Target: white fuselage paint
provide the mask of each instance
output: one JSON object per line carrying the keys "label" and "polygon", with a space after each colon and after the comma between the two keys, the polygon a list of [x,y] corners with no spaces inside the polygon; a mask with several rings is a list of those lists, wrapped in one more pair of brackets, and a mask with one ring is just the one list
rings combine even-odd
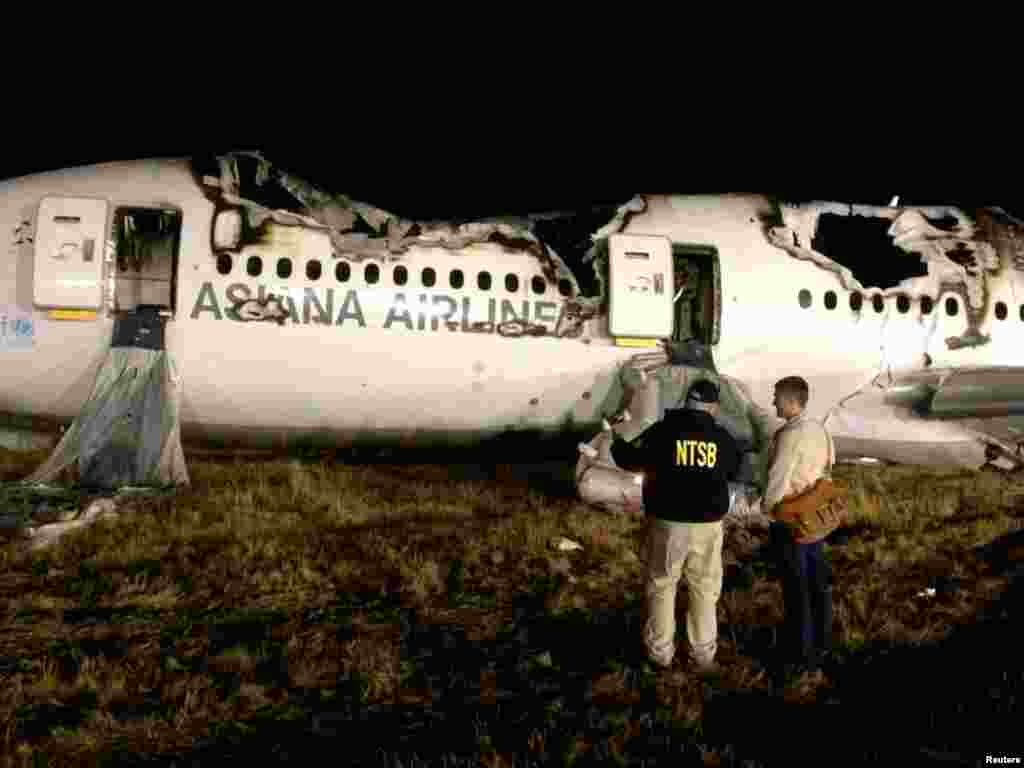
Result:
{"label": "white fuselage paint", "polygon": [[[264,273],[256,278],[245,273],[246,253],[222,276],[211,254],[210,230],[214,207],[194,181],[187,162],[112,163],[91,171],[76,169],[2,182],[0,195],[17,203],[4,205],[3,231],[10,237],[22,219],[34,221],[34,208],[44,195],[107,197],[113,205],[174,206],[183,211],[175,317],[166,324],[166,345],[183,377],[182,422],[186,435],[244,442],[247,432],[277,442],[300,433],[333,434],[341,441],[386,439],[412,445],[420,434],[433,438],[448,432],[454,442],[508,429],[549,429],[570,420],[583,430],[600,423],[602,402],[610,387],[617,362],[634,354],[587,330],[579,339],[515,338],[447,330],[439,320],[433,332],[431,316],[445,313],[451,305],[435,296],[458,298],[453,320],[462,323],[465,298],[469,300],[472,320],[487,320],[492,299],[500,321],[503,299],[520,312],[524,300],[553,327],[565,299],[550,282],[541,296],[532,291],[529,280],[540,271],[533,257],[481,247],[486,256],[424,248],[397,262],[381,263],[381,282],[368,286],[363,277],[366,261],[353,263],[350,280],[339,284],[328,261],[318,282],[306,279],[304,256],[289,248],[294,270],[289,280],[277,279],[272,259],[264,258]],[[91,321],[52,320],[39,309],[34,311],[34,348],[4,350],[0,373],[0,411],[71,421],[89,395],[96,373],[109,347],[114,319],[103,314]],[[255,297],[261,284],[270,292],[291,294],[301,317],[305,288],[313,288],[325,306],[327,287],[332,288],[335,321],[349,289],[357,292],[364,328],[350,315],[340,324],[241,322],[226,318],[228,287],[245,284]],[[12,246],[8,239],[7,279],[0,287],[0,304],[31,305],[30,280],[25,294],[24,267],[33,245]],[[405,294],[412,330],[399,318],[384,327],[397,293]],[[212,310],[192,314],[205,283],[213,290],[221,318]],[[396,263],[409,268],[409,284],[396,287],[389,277]],[[446,283],[450,267],[464,269],[466,285],[458,291]],[[420,285],[420,269],[433,266],[439,278],[431,289]],[[491,291],[476,290],[476,272],[490,270],[493,282]],[[504,274],[516,273],[520,285],[514,294],[504,290]]]}
{"label": "white fuselage paint", "polygon": [[[246,274],[245,251],[226,276],[219,273],[211,248],[213,206],[197,184],[186,159],[105,164],[0,182],[0,228],[7,246],[0,270],[0,305],[31,309],[32,244],[15,244],[14,234],[24,220],[33,222],[40,198],[50,195],[106,198],[112,205],[172,206],[183,211],[175,315],[166,325],[166,344],[183,378],[182,422],[185,436],[241,444],[252,438],[279,443],[298,435],[326,435],[338,443],[391,441],[408,445],[443,435],[456,444],[510,429],[592,430],[619,405],[606,402],[622,364],[641,350],[617,347],[607,333],[607,316],[590,319],[578,338],[512,337],[431,327],[430,309],[448,310],[450,296],[457,310],[451,320],[462,323],[466,299],[472,321],[488,320],[489,301],[503,302],[552,302],[541,310],[545,320],[556,319],[565,300],[550,282],[540,297],[531,291],[531,278],[541,272],[533,256],[483,245],[458,251],[414,247],[396,261],[380,262],[380,281],[370,286],[363,278],[367,260],[352,262],[349,281],[339,284],[329,257],[318,280],[307,280],[302,249],[287,248],[294,269],[287,280],[276,278],[273,253],[266,253],[261,277]],[[935,366],[1021,365],[1024,327],[1017,309],[1024,298],[1014,269],[1006,268],[991,280],[992,301],[1005,301],[1011,310],[1006,321],[987,318],[981,332],[992,335],[991,344],[950,351],[943,340],[964,331],[964,307],[955,318],[944,313],[945,294],[937,297],[931,315],[922,317],[918,301],[907,314],[896,311],[896,296],[886,298],[883,312],[876,314],[868,295],[859,314],[849,309],[849,294],[835,273],[794,258],[767,241],[758,215],[771,212],[768,200],[754,196],[684,197],[649,197],[647,210],[630,218],[624,232],[668,236],[675,244],[714,245],[721,264],[721,337],[713,352],[718,371],[747,383],[756,403],[770,412],[774,382],[785,375],[802,374],[811,384],[810,416],[822,419],[889,369],[913,368],[927,351]],[[95,375],[109,347],[113,322],[103,311],[91,321],[50,320],[44,310],[33,309],[34,347],[0,349],[0,411],[70,421],[90,394]],[[859,445],[869,438],[872,455],[904,461],[903,448],[887,452],[886,444],[971,445],[970,462],[979,451],[971,434],[953,424],[919,421],[886,428],[867,416],[835,420],[838,451],[846,438]],[[324,303],[328,286],[333,290],[333,322],[238,322],[224,315],[230,285],[292,296],[300,316],[307,287]],[[412,329],[397,321],[383,327],[398,292],[406,297]],[[351,316],[337,320],[348,290],[357,291],[364,328]],[[390,279],[396,263],[408,267],[408,283],[399,287]],[[436,270],[437,285],[423,288],[419,272],[428,265]],[[453,289],[446,278],[453,267],[464,271],[464,287]],[[478,290],[475,275],[483,269],[492,274],[491,290]],[[518,275],[518,291],[505,291],[505,274]],[[837,309],[824,309],[825,291],[837,293]],[[797,303],[801,288],[812,293],[809,309]],[[212,291],[218,311],[207,305]]]}

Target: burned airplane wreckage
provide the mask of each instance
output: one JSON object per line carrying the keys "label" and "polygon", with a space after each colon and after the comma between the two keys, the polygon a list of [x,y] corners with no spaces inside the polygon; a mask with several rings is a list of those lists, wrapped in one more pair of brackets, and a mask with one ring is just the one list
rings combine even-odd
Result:
{"label": "burned airplane wreckage", "polygon": [[[825,292],[824,306],[831,311],[843,300],[867,334],[877,334],[877,359],[862,364],[863,383],[842,394],[842,403],[820,415],[833,430],[891,440],[912,421],[959,419],[958,424],[975,430],[986,457],[1001,456],[1017,467],[1020,439],[1016,393],[1022,377],[1011,369],[959,372],[955,357],[943,360],[929,350],[945,328],[940,344],[949,353],[983,350],[990,342],[991,317],[1005,319],[1008,307],[993,288],[1009,272],[1024,272],[1024,224],[996,207],[967,212],[955,206],[904,207],[792,201],[767,197],[733,195],[708,198],[703,206],[732,206],[752,223],[750,236],[833,277],[835,287]],[[359,260],[401,263],[413,249],[438,248],[469,254],[477,244],[496,244],[508,252],[529,253],[567,301],[555,327],[519,318],[484,321],[445,322],[449,329],[506,336],[551,336],[588,342],[596,335],[609,336],[609,237],[629,230],[634,219],[640,232],[671,233],[681,217],[674,197],[636,195],[620,204],[580,212],[501,217],[476,221],[412,221],[342,195],[333,195],[273,166],[257,153],[233,153],[197,175],[218,211],[234,211],[230,216],[216,216],[211,245],[216,256],[259,243],[291,248],[308,233],[316,233],[342,269]],[[641,433],[696,379],[710,376],[724,387],[723,421],[750,453],[745,479],[754,479],[763,463],[763,450],[778,421],[756,405],[748,383],[758,376],[744,363],[735,334],[722,334],[723,271],[729,271],[727,285],[736,285],[744,265],[707,258],[707,267],[695,256],[677,268],[676,325],[690,328],[656,346],[623,356],[616,382],[601,399],[601,412],[625,435]],[[229,310],[239,319],[282,322],[298,313],[294,305],[270,294],[238,297]],[[845,440],[848,453],[871,455],[869,441]],[[973,404],[980,385],[986,398],[993,390],[1001,402],[981,408]],[[941,295],[958,297],[956,311],[947,297],[943,322],[933,306]],[[895,323],[912,304],[921,309],[914,323]],[[959,330],[949,333],[951,318],[962,307]],[[599,447],[601,466],[611,461]],[[581,468],[594,464],[583,455]],[[868,327],[877,315],[881,327]]]}
{"label": "burned airplane wreckage", "polygon": [[[562,296],[569,297],[554,329],[518,319],[463,325],[461,330],[512,336],[554,336],[558,338],[581,338],[585,322],[602,319],[608,312],[608,236],[624,230],[633,217],[648,210],[648,199],[637,194],[619,204],[561,214],[547,213],[459,222],[443,221],[412,221],[342,195],[332,195],[283,170],[274,167],[258,153],[238,153],[217,158],[217,166],[195,171],[216,208],[212,247],[215,256],[237,252],[249,245],[280,245],[303,237],[302,232],[326,233],[332,257],[355,263],[366,260],[401,263],[413,248],[440,248],[458,252],[480,243],[496,244],[506,251],[529,253],[539,264],[546,279],[557,285]],[[690,339],[631,354],[605,402],[620,431],[631,418],[636,435],[660,417],[666,404],[679,400],[679,392],[701,377],[712,376],[725,387],[723,419],[747,447],[766,442],[760,414],[756,425],[751,422],[752,400],[742,382],[717,375],[707,347]],[[615,467],[599,435],[596,450],[581,456],[576,476],[583,497],[593,503],[619,509],[635,508],[634,477]],[[297,308],[268,293],[257,299],[242,296],[228,311],[237,319],[281,323],[297,314]],[[631,497],[623,504],[618,504],[623,483]],[[720,303],[720,280],[715,280],[716,303]],[[686,292],[687,299],[694,299],[695,281]],[[747,475],[752,476],[755,464],[750,460]]]}
{"label": "burned airplane wreckage", "polygon": [[[590,237],[595,222],[604,222],[616,214],[614,205],[582,213],[500,217],[477,221],[412,221],[343,195],[333,195],[288,172],[274,167],[257,152],[238,152],[216,158],[216,174],[205,173],[197,163],[196,174],[216,208],[212,247],[214,254],[235,253],[249,245],[322,248],[318,234],[327,234],[330,252],[335,260],[343,256],[348,264],[371,259],[386,262],[403,262],[411,248],[442,248],[456,253],[475,244],[496,244],[508,252],[527,252],[537,261],[546,279],[557,285],[562,296],[572,297],[554,330],[518,319],[493,323],[478,322],[462,330],[511,336],[552,334],[558,337],[579,337],[584,322],[600,313],[604,274],[597,263],[590,269],[582,269],[584,261],[593,260],[593,243]],[[239,319],[281,322],[290,316],[278,297],[267,295],[258,300],[244,299],[230,309]],[[551,244],[575,255],[578,267],[573,271]],[[638,198],[626,204],[627,211],[642,205]]]}
{"label": "burned airplane wreckage", "polygon": [[[881,302],[892,295],[902,299],[897,309],[904,313],[910,301],[927,299],[947,292],[960,296],[966,311],[966,328],[961,335],[944,339],[949,349],[985,345],[990,339],[980,331],[992,303],[991,281],[1005,269],[1024,270],[1024,224],[1000,209],[978,209],[973,220],[955,206],[904,208],[817,202],[809,205],[779,205],[776,216],[765,219],[767,240],[796,258],[814,263],[836,274],[842,286],[850,292],[872,293]],[[857,261],[855,251],[858,247],[872,254],[875,262],[865,269],[863,256]],[[858,261],[858,274],[865,272],[859,280],[844,262],[843,255],[853,256],[851,263]],[[875,286],[863,285],[869,276],[878,281]]]}
{"label": "burned airplane wreckage", "polygon": [[[774,380],[798,372],[812,383],[811,415],[832,430],[839,454],[927,464],[948,463],[977,468],[990,458],[1018,468],[1024,437],[1024,381],[1014,322],[1024,291],[1024,224],[999,209],[855,205],[754,195],[634,195],[587,210],[447,221],[415,221],[315,185],[253,153],[235,152],[217,157],[119,163],[7,184],[19,207],[10,248],[21,270],[5,301],[35,315],[11,314],[22,331],[29,316],[47,344],[23,339],[25,367],[7,373],[10,409],[66,422],[91,396],[82,383],[71,396],[45,377],[63,364],[69,381],[100,380],[84,360],[65,362],[56,340],[73,329],[95,365],[112,341],[105,323],[51,325],[46,313],[66,306],[124,326],[116,336],[130,349],[141,348],[129,324],[157,339],[167,318],[166,360],[152,374],[165,383],[154,397],[174,401],[184,381],[180,435],[219,444],[288,447],[307,440],[336,445],[442,446],[503,435],[560,435],[585,442],[576,477],[583,498],[628,508],[640,491],[633,477],[611,464],[603,419],[626,438],[640,435],[702,377],[721,385],[721,421],[746,450],[742,482],[758,483],[768,442],[779,422],[767,409]],[[55,242],[57,218],[62,231],[107,245],[74,275],[39,243]],[[95,304],[62,303],[68,277],[100,278]],[[44,219],[40,200],[81,215]],[[94,392],[92,411],[104,414],[111,385]],[[339,376],[320,376],[327,351],[336,353]],[[171,407],[163,420],[172,449],[178,410]],[[404,380],[409,369],[423,369],[415,389]],[[294,376],[268,375],[279,360]],[[237,350],[227,365],[215,363],[225,349]]]}

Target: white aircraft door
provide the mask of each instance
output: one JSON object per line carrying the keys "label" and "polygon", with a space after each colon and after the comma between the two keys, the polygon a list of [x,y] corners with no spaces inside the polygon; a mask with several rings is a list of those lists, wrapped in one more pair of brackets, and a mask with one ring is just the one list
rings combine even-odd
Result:
{"label": "white aircraft door", "polygon": [[58,197],[42,198],[39,206],[36,231],[34,261],[34,303],[40,307],[59,307],[93,309],[100,308],[102,300],[103,258],[108,205],[105,200]]}
{"label": "white aircraft door", "polygon": [[668,338],[673,334],[673,261],[671,241],[667,237],[629,234],[612,234],[609,239],[609,332],[614,337]]}

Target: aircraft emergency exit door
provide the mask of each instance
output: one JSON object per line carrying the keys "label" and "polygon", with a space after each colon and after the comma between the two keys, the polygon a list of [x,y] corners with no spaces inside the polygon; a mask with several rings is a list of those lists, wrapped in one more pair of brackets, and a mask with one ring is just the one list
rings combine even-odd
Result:
{"label": "aircraft emergency exit door", "polygon": [[107,201],[82,198],[48,197],[40,201],[36,225],[34,263],[34,304],[43,307],[99,309],[102,301],[103,255],[107,222]]}
{"label": "aircraft emergency exit door", "polygon": [[612,336],[669,338],[672,334],[673,326],[672,302],[674,290],[672,244],[669,238],[662,236],[614,234],[609,239],[609,329]]}

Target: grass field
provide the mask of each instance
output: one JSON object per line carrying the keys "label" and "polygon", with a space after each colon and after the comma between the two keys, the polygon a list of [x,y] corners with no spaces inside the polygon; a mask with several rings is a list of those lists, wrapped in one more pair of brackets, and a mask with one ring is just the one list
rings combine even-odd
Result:
{"label": "grass field", "polygon": [[[1020,614],[1024,478],[891,467],[838,466],[836,475],[850,488],[851,520],[826,546],[834,572],[834,659],[821,674],[780,683],[767,672],[782,611],[781,588],[761,529],[727,536],[725,585],[719,607],[720,682],[701,684],[681,667],[655,673],[637,655],[643,612],[642,520],[595,511],[574,498],[567,473],[514,465],[345,464],[327,459],[192,459],[191,488],[170,497],[132,501],[117,521],[99,523],[35,554],[13,539],[0,542],[0,753],[6,766],[226,765],[233,759],[297,765],[757,765],[830,764],[976,765],[988,756],[1024,755],[1020,698],[1024,684],[1020,631],[1013,620]],[[19,480],[35,465],[4,453],[0,479]],[[564,535],[584,549],[558,552],[550,541]],[[677,659],[685,653],[684,625],[680,621]],[[676,616],[684,617],[686,592],[681,588]]]}

